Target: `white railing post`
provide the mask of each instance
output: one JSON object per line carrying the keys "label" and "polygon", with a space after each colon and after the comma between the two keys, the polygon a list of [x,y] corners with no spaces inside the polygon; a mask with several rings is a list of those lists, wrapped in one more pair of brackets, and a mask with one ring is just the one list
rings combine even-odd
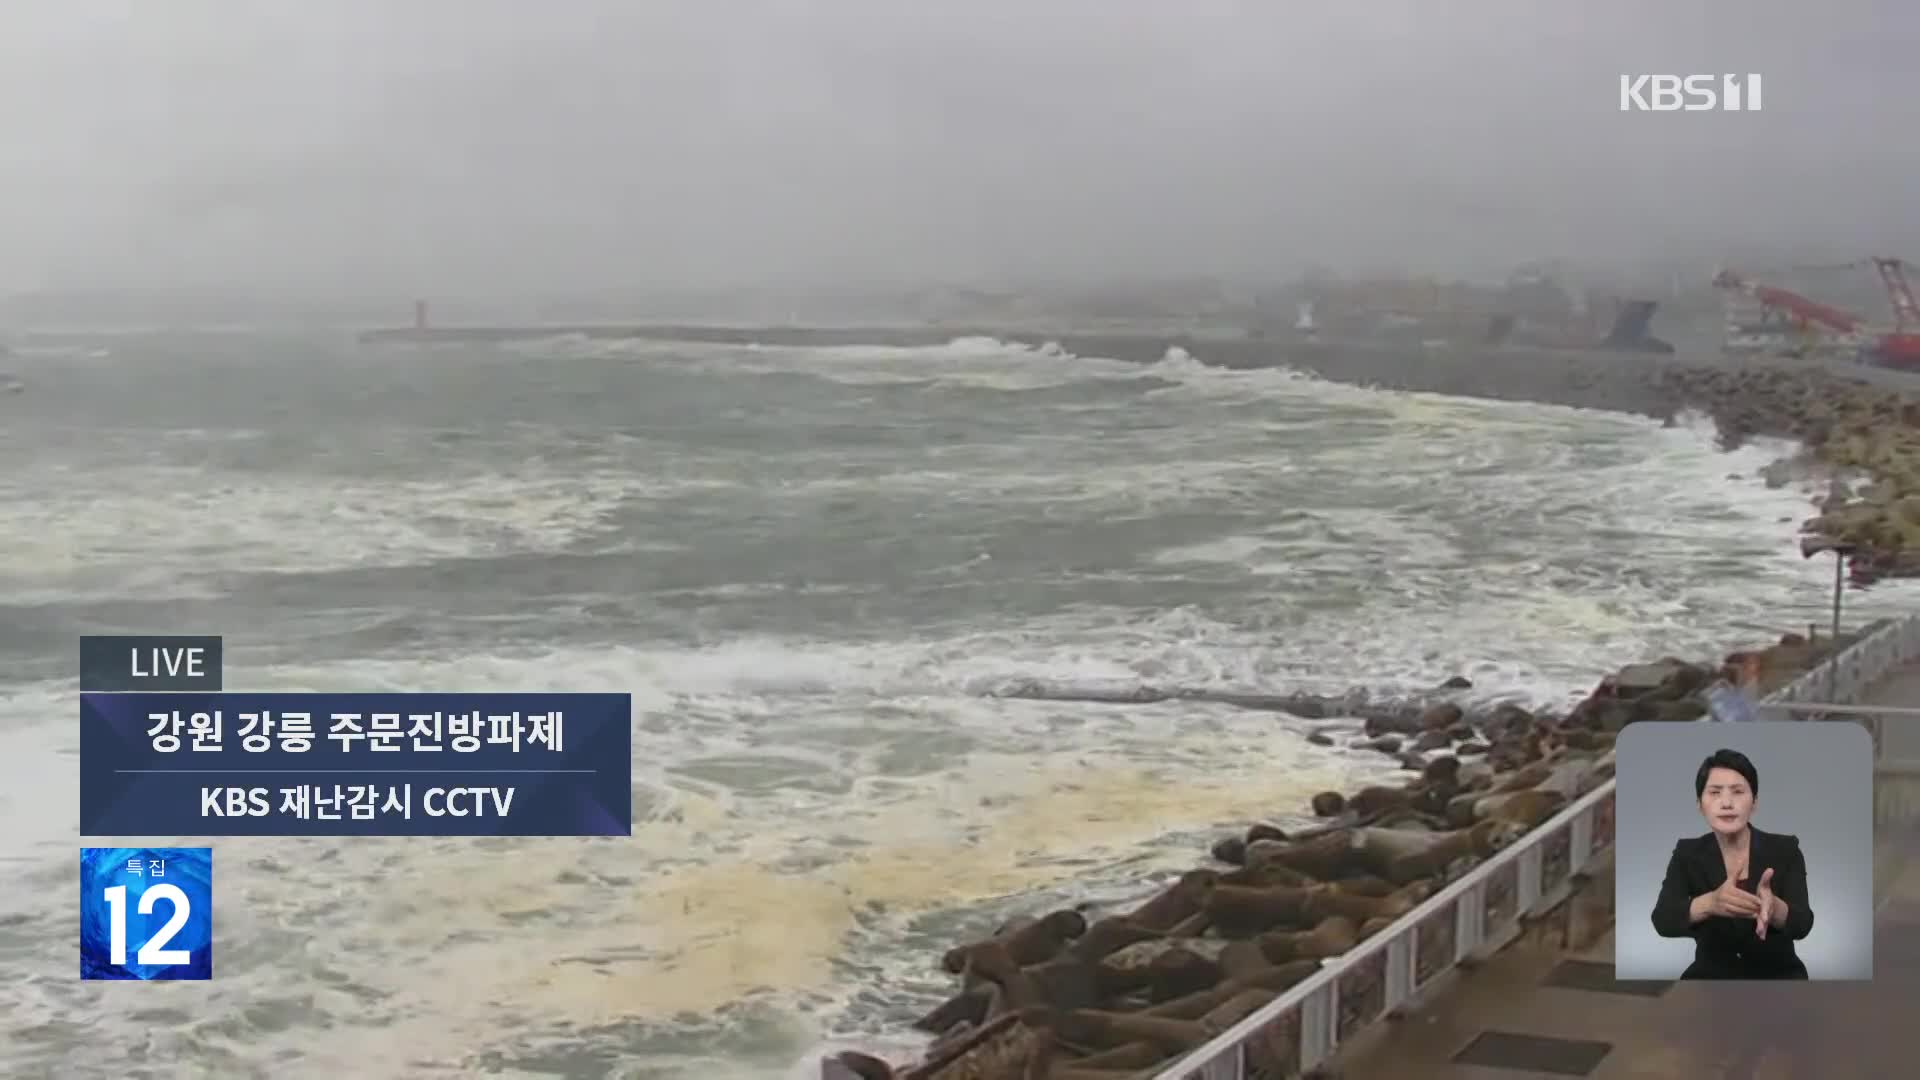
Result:
{"label": "white railing post", "polygon": [[1570,843],[1572,854],[1570,861],[1570,874],[1579,874],[1584,868],[1590,859],[1595,810],[1591,810],[1574,819],[1570,832]]}

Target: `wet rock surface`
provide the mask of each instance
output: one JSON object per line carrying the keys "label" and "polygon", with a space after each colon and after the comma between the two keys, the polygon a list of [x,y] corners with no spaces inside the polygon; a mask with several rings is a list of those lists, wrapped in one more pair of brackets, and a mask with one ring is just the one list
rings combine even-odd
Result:
{"label": "wet rock surface", "polygon": [[[1425,702],[1397,713],[1428,749],[1406,753],[1410,777],[1400,783],[1316,794],[1307,807],[1275,808],[1290,820],[1308,811],[1321,822],[1301,830],[1257,822],[1212,844],[1211,860],[1123,910],[1098,917],[1073,907],[1009,923],[988,936],[955,944],[939,961],[957,980],[953,995],[914,1025],[936,1037],[920,1064],[898,1066],[855,1053],[827,1062],[827,1075],[872,1080],[1093,1080],[1143,1075],[1199,1047],[1417,907],[1423,900],[1612,778],[1614,740],[1628,723],[1693,720],[1705,711],[1704,694],[1720,674],[1756,657],[1759,693],[1769,692],[1821,661],[1832,643],[1789,634],[1768,647],[1734,653],[1717,664],[1670,658],[1631,664],[1602,679],[1590,694],[1563,715],[1538,714],[1510,703],[1473,711],[1453,701]],[[1283,1053],[1285,1048],[1254,1045],[1254,1054]]]}
{"label": "wet rock surface", "polygon": [[1920,390],[1882,380],[1851,377],[1825,369],[1678,367],[1658,373],[1657,382],[1681,408],[1693,408],[1713,416],[1722,444],[1732,448],[1755,436],[1798,439],[1805,447],[1801,457],[1768,467],[1762,480],[1777,485],[1823,473],[1833,480],[1815,515],[1802,525],[1802,551],[1807,555],[1838,549],[1847,555],[1853,581],[1863,585],[1885,578],[1920,578]]}

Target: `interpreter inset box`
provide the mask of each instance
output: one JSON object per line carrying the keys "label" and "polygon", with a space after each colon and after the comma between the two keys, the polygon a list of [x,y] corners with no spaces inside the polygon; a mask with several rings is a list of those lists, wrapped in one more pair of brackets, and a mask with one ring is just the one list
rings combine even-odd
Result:
{"label": "interpreter inset box", "polygon": [[1873,750],[1870,732],[1855,723],[1805,721],[1738,723],[1637,723],[1624,728],[1616,745],[1615,974],[1620,980],[1864,980],[1873,974]]}

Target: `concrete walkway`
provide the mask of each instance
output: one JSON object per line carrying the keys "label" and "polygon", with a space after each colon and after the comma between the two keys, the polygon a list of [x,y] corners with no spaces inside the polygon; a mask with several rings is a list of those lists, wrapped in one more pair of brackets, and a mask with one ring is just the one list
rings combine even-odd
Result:
{"label": "concrete walkway", "polygon": [[[1428,1008],[1412,1013],[1352,1060],[1337,1060],[1329,1071],[1352,1080],[1510,1080],[1575,1076],[1601,1080],[1669,1078],[1747,1080],[1865,1080],[1915,1074],[1912,1048],[1920,999],[1920,827],[1910,824],[1883,827],[1876,836],[1875,978],[1870,982],[1770,984],[1615,983],[1611,931],[1588,951],[1572,958],[1519,948],[1509,949],[1463,977]],[[1862,704],[1920,706],[1919,663],[1890,675]],[[1920,718],[1888,725],[1886,756],[1920,759]]]}

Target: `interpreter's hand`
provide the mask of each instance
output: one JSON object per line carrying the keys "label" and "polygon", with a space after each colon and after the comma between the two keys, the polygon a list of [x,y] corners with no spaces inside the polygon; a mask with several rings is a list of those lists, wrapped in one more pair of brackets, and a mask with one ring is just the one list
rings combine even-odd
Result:
{"label": "interpreter's hand", "polygon": [[1741,918],[1752,918],[1761,914],[1761,902],[1759,897],[1738,887],[1738,880],[1746,875],[1746,867],[1744,862],[1735,873],[1729,875],[1720,887],[1710,894],[1709,910],[1712,915]]}
{"label": "interpreter's hand", "polygon": [[1763,873],[1757,885],[1756,935],[1761,941],[1766,938],[1776,901],[1771,886],[1773,868],[1768,868]]}

